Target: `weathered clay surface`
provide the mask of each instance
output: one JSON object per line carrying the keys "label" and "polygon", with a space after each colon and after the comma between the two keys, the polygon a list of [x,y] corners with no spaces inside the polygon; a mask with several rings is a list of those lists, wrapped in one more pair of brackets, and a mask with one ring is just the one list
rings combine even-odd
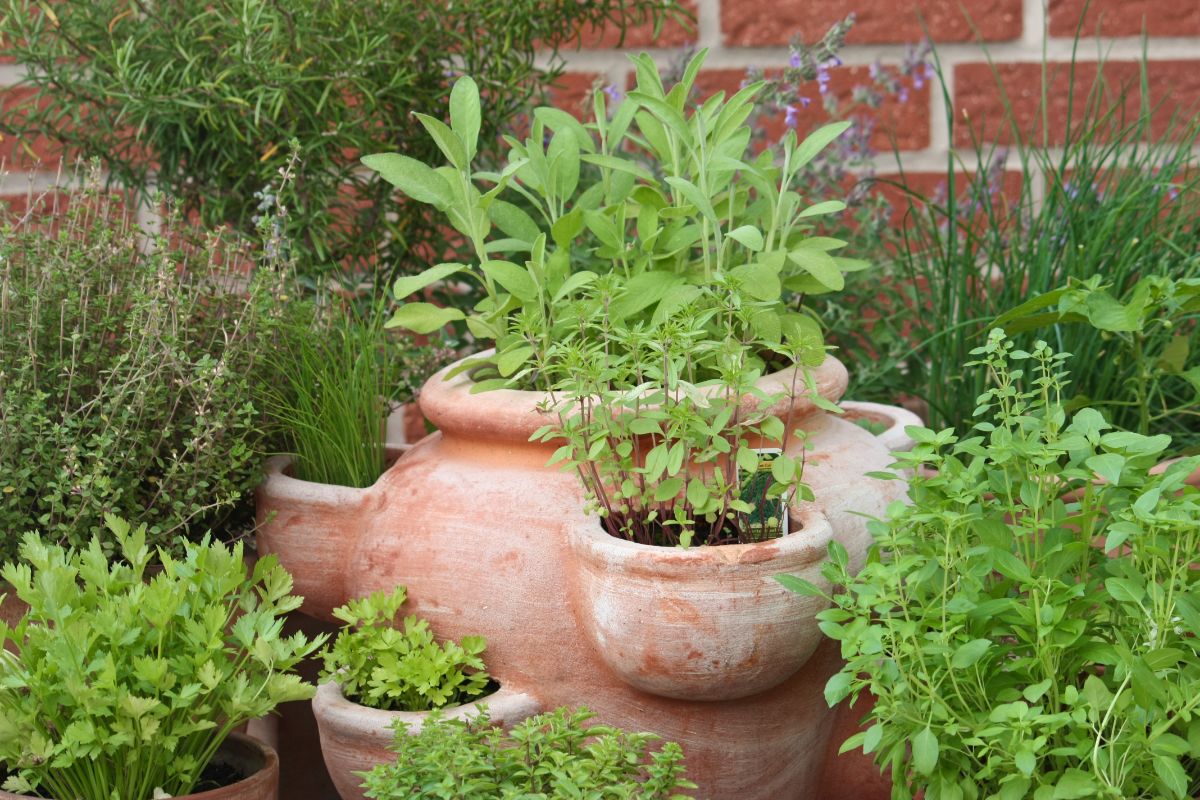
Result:
{"label": "weathered clay surface", "polygon": [[800,529],[780,539],[754,544],[678,549],[647,546],[615,538],[596,524],[573,526],[568,532],[575,559],[577,617],[601,660],[626,683],[652,694],[686,700],[731,700],[770,690],[796,672],[810,657],[822,638],[813,618],[826,605],[818,599],[797,597],[773,578],[782,572],[821,582],[819,571],[834,531],[819,511],[806,507],[799,515]]}
{"label": "weathered clay surface", "polygon": [[[230,765],[240,773],[249,776],[234,784],[216,789],[181,796],[180,800],[257,800],[278,800],[279,762],[276,751],[251,737],[232,732],[214,756],[213,763]],[[0,800],[29,800],[29,796],[14,794],[0,790]]]}
{"label": "weathered clay surface", "polygon": [[[331,777],[342,800],[365,800],[360,778],[355,773],[368,771],[377,765],[394,759],[391,748],[395,735],[393,724],[397,719],[407,724],[410,736],[420,731],[428,714],[423,713],[379,710],[363,706],[346,699],[335,682],[326,682],[320,686],[313,700],[313,711],[319,728],[322,754]],[[480,704],[486,704],[490,720],[495,724],[509,726],[538,712],[538,703],[530,696],[504,688],[473,703],[442,710],[442,717],[448,719],[465,719],[478,715]]]}
{"label": "weathered clay surface", "polygon": [[[364,489],[315,483],[296,479],[290,475],[290,456],[277,456],[267,461],[265,479],[256,492],[257,547],[259,555],[276,554],[281,564],[294,578],[294,593],[305,598],[301,610],[319,619],[332,620],[331,610],[357,594],[347,592],[345,569],[339,568],[358,533],[352,527],[354,521],[371,515],[382,503],[375,486]],[[409,445],[388,445],[388,458],[393,464]]]}
{"label": "weathered clay surface", "polygon": [[[316,544],[320,554],[283,558],[284,566],[309,573],[297,576],[297,591],[314,590],[305,607],[320,616],[349,598],[404,584],[411,598],[404,612],[425,616],[440,636],[458,638],[475,633],[487,637],[488,670],[507,688],[530,695],[546,710],[562,705],[588,706],[603,723],[656,733],[685,747],[689,776],[700,785],[697,797],[725,800],[815,798],[833,717],[823,698],[823,685],[838,664],[836,643],[820,642],[802,665],[796,659],[770,677],[775,687],[735,700],[678,699],[651,693],[628,682],[610,667],[579,612],[593,602],[578,576],[582,569],[571,544],[572,533],[600,525],[586,511],[577,477],[545,466],[557,445],[530,444],[528,436],[550,419],[537,410],[540,394],[502,390],[472,395],[465,375],[446,381],[439,372],[422,389],[421,408],[439,430],[411,448],[374,486],[337,502],[285,485],[277,495],[277,470],[260,493],[260,519],[279,509],[264,531],[269,547],[284,549],[281,525],[298,548]],[[878,514],[904,491],[903,482],[866,479],[864,473],[888,468],[888,447],[861,427],[819,411],[804,399],[791,412],[792,423],[807,432],[808,449],[804,479],[816,492],[809,519],[826,518],[832,537],[845,544],[856,564],[864,558],[869,539],[862,514]],[[846,372],[831,358],[815,374],[822,396],[836,400],[845,388]],[[666,602],[654,581],[644,583],[642,605],[662,618]],[[814,610],[804,598],[780,594],[770,602],[793,603],[792,615],[810,619]],[[697,628],[716,610],[716,598],[697,602]],[[817,638],[814,628],[797,648],[811,650]],[[764,592],[775,584],[760,573]],[[647,646],[660,633],[646,632]],[[724,547],[703,556],[717,559]],[[711,583],[720,593],[726,579]]]}

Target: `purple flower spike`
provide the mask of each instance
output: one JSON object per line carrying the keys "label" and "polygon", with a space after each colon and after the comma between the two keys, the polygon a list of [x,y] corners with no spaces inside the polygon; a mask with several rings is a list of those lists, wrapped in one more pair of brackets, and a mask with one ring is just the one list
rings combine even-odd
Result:
{"label": "purple flower spike", "polygon": [[611,102],[616,103],[620,102],[623,97],[623,94],[616,85],[611,84],[606,86],[605,86],[603,90]]}
{"label": "purple flower spike", "polygon": [[823,95],[827,94],[829,90],[829,86],[830,78],[828,70],[822,65],[818,70],[816,78],[817,78],[819,92]]}
{"label": "purple flower spike", "polygon": [[881,74],[881,68],[879,63],[876,62],[869,65],[869,75],[872,80],[878,80]]}
{"label": "purple flower spike", "polygon": [[802,65],[802,60],[800,54],[793,52],[790,57],[789,63],[792,68],[800,68]]}
{"label": "purple flower spike", "polygon": [[786,126],[793,128],[797,127],[798,123],[798,117],[799,109],[794,105],[790,104],[786,106],[785,123]]}
{"label": "purple flower spike", "polygon": [[812,99],[806,96],[800,96],[796,98],[800,104],[802,108],[807,108],[811,105]]}
{"label": "purple flower spike", "polygon": [[1168,192],[1167,196],[1169,200],[1173,202],[1173,201],[1177,200],[1180,194],[1180,190],[1175,186],[1171,186]]}
{"label": "purple flower spike", "polygon": [[828,60],[827,65],[833,67],[837,67],[842,66],[844,62],[836,55],[834,55]]}
{"label": "purple flower spike", "polygon": [[899,102],[903,103],[907,103],[909,99],[909,91],[907,87],[902,87],[898,94],[898,98]]}

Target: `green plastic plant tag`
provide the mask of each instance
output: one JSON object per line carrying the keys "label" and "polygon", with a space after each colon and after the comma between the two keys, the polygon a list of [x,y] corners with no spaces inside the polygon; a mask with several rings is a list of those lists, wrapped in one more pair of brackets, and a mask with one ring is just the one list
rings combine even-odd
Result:
{"label": "green plastic plant tag", "polygon": [[781,454],[782,450],[778,448],[761,448],[754,451],[759,457],[756,471],[739,470],[739,475],[741,488],[740,499],[752,506],[754,510],[747,515],[750,526],[750,531],[755,541],[771,538],[775,538],[776,532],[780,536],[786,536],[789,532],[789,516],[787,512],[787,495],[772,498],[768,496],[768,491],[773,483],[772,468],[775,458]]}

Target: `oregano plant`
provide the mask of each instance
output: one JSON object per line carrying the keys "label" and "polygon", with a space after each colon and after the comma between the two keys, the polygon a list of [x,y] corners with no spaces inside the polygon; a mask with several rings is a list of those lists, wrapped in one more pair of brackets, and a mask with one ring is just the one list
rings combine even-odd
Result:
{"label": "oregano plant", "polygon": [[516,724],[507,732],[493,726],[486,710],[468,720],[443,719],[434,711],[418,733],[409,735],[403,722],[396,723],[395,762],[380,765],[365,775],[366,796],[375,800],[399,800],[416,796],[452,800],[463,798],[505,798],[513,800],[549,800],[553,798],[628,798],[632,800],[688,800],[680,791],[696,787],[684,775],[682,747],[670,741],[655,747],[657,736],[649,733],[632,733],[589,723],[595,715],[586,709],[559,708]]}
{"label": "oregano plant", "polygon": [[968,367],[987,371],[991,387],[976,401],[978,422],[969,436],[910,427],[916,446],[896,464],[912,473],[908,503],[894,503],[886,519],[870,523],[876,545],[856,575],[843,548],[834,544],[823,572],[827,587],[783,575],[785,585],[831,603],[818,617],[824,633],[839,642],[846,664],[825,686],[829,704],[869,694],[876,699],[859,732],[842,749],[860,747],[891,773],[895,800],[923,793],[927,800],[1110,798],[1189,798],[1200,786],[1200,573],[1194,567],[1200,540],[1200,492],[1185,480],[1200,464],[1195,457],[1156,467],[1171,439],[1114,429],[1094,408],[1067,413],[1065,358],[1040,342],[1025,352],[996,329]]}

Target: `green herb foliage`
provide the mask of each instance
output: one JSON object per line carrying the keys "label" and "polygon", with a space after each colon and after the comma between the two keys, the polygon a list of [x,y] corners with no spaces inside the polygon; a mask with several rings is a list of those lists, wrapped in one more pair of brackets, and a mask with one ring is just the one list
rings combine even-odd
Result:
{"label": "green herb foliage", "polygon": [[[394,294],[400,301],[448,278],[473,280],[486,294],[469,317],[457,308],[408,301],[389,324],[425,334],[462,318],[476,339],[496,342],[496,354],[468,362],[480,390],[501,386],[546,389],[553,387],[551,352],[556,341],[577,331],[581,308],[589,318],[601,310],[613,335],[638,325],[655,326],[698,301],[707,313],[696,317],[713,341],[725,341],[730,324],[747,340],[760,338],[797,349],[812,364],[822,359],[820,327],[812,316],[783,304],[784,289],[802,296],[840,290],[847,272],[867,265],[833,255],[846,242],[809,235],[813,220],[845,209],[839,200],[807,205],[794,187],[797,173],[846,128],[847,123],[826,126],[799,143],[793,131],[784,140],[781,166],[767,153],[745,161],[752,130],[744,123],[763,84],[752,84],[728,99],[719,92],[697,108],[687,109],[687,98],[707,55],[702,51],[689,62],[682,80],[668,90],[649,56],[634,56],[638,88],[609,116],[604,92],[594,94],[594,119],[588,126],[554,107],[536,109],[529,137],[522,142],[507,136],[509,158],[500,171],[474,171],[481,111],[478,85],[470,78],[459,79],[450,95],[450,126],[432,117],[418,115],[447,163],[435,168],[396,152],[369,156],[363,161],[414,200],[434,205],[472,245],[474,263],[447,262],[395,283]],[[721,313],[727,295],[744,304],[732,324]]]}
{"label": "green herb foliage", "polygon": [[1175,280],[1155,274],[1142,277],[1127,288],[1124,296],[1116,296],[1102,275],[1094,275],[1085,281],[1073,280],[1067,286],[1034,298],[996,319],[1010,335],[1054,325],[1065,328],[1072,324],[1083,325],[1105,343],[1105,356],[1119,361],[1130,382],[1121,392],[1108,392],[1094,398],[1076,398],[1075,403],[1086,401],[1105,414],[1107,419],[1120,421],[1142,435],[1165,429],[1177,430],[1190,441],[1188,432],[1200,428],[1200,365],[1187,367],[1188,362],[1195,360],[1192,348],[1196,341],[1196,320],[1200,307],[1200,277]]}
{"label": "green herb foliage", "polygon": [[1157,474],[1150,471],[1169,446],[1170,438],[1115,430],[1094,408],[1067,413],[1062,356],[1041,343],[1024,352],[997,329],[967,367],[984,371],[991,386],[976,400],[981,421],[967,439],[922,428],[908,429],[918,444],[896,465],[913,471],[909,504],[895,503],[888,519],[870,524],[877,544],[856,576],[842,547],[832,546],[824,575],[836,592],[785,575],[780,580],[801,593],[826,597],[833,606],[819,615],[822,631],[840,642],[846,665],[825,686],[830,705],[868,692],[877,698],[863,730],[843,746],[860,747],[892,772],[893,798],[910,798],[920,788],[927,799],[1179,798],[1194,797],[1200,782],[1200,616],[1200,575],[1193,567],[1200,542],[1200,492],[1184,483],[1200,459],[1183,459]]}
{"label": "green herb foliage", "polygon": [[93,181],[88,191],[76,194],[62,217],[36,213],[2,219],[0,238],[0,528],[9,535],[0,545],[2,556],[14,557],[20,532],[39,529],[60,542],[80,546],[108,512],[147,522],[151,544],[171,549],[181,537],[197,539],[206,529],[230,529],[249,520],[248,498],[270,445],[261,419],[262,397],[275,376],[268,354],[276,341],[281,280],[270,272],[248,272],[239,251],[216,238],[182,226],[175,211],[169,212],[162,237],[143,235],[117,197],[102,192]]}
{"label": "green herb foliage", "polygon": [[654,751],[650,748],[657,737],[647,733],[628,733],[608,727],[588,725],[592,712],[562,708],[518,723],[507,733],[492,726],[486,711],[468,721],[443,719],[434,711],[419,733],[409,736],[402,721],[397,723],[396,762],[379,766],[365,775],[366,795],[375,800],[398,800],[415,796],[453,800],[461,798],[520,800],[548,800],[567,797],[584,799],[625,798],[632,800],[687,800],[679,791],[696,787],[684,777],[682,749],[670,741]]}
{"label": "green herb foliage", "polygon": [[406,711],[427,711],[466,703],[483,695],[490,684],[481,655],[485,648],[485,640],[478,636],[466,636],[460,643],[435,641],[427,621],[411,616],[404,619],[402,631],[393,626],[397,612],[407,598],[405,587],[399,586],[389,594],[377,592],[367,597],[352,600],[332,613],[347,625],[322,655],[324,662],[323,680],[334,680],[348,699],[373,708]]}
{"label": "green herb foliage", "polygon": [[[551,349],[552,375],[561,376],[544,407],[556,413],[557,423],[540,428],[531,438],[548,442],[564,441],[550,461],[576,471],[609,534],[647,545],[680,546],[749,543],[783,535],[788,500],[811,499],[811,491],[802,483],[804,451],[763,457],[756,447],[794,444],[804,433],[793,427],[788,409],[802,396],[819,399],[802,364],[783,374],[781,390],[760,388],[763,364],[757,354],[773,352],[797,366],[803,355],[763,339],[739,339],[737,334],[749,327],[747,317],[760,311],[753,302],[744,310],[737,284],[704,289],[696,302],[676,311],[672,319],[648,330],[608,331],[603,313],[580,317],[580,330]],[[714,342],[704,328],[713,315],[723,317],[726,338]],[[701,371],[710,364],[720,371],[716,378],[700,380]],[[767,480],[753,480],[762,469]]]}
{"label": "green herb foliage", "polygon": [[[509,137],[509,162],[498,172],[472,171],[481,111],[477,85],[466,77],[451,92],[449,127],[432,117],[420,117],[448,163],[434,168],[397,153],[363,159],[411,198],[434,205],[472,245],[477,263],[444,263],[394,285],[399,300],[447,279],[466,277],[478,282],[485,295],[471,313],[426,302],[406,302],[388,324],[426,334],[462,318],[476,338],[495,341],[495,352],[463,362],[475,379],[474,392],[499,387],[547,389],[560,423],[537,431],[538,440],[567,439],[555,458],[576,469],[611,533],[649,544],[748,542],[779,533],[784,517],[779,503],[764,525],[760,506],[798,491],[802,469],[791,454],[774,459],[772,484],[757,507],[742,497],[740,471],[753,474],[759,463],[752,442],[786,443],[793,433],[775,412],[812,385],[804,370],[825,357],[819,325],[799,302],[804,296],[842,289],[845,274],[866,264],[834,255],[846,242],[810,234],[813,220],[845,209],[839,200],[807,205],[794,187],[798,173],[847,127],[845,123],[823,127],[801,142],[792,131],[783,139],[780,165],[767,153],[746,161],[751,132],[745,121],[763,84],[752,84],[728,99],[721,92],[693,108],[687,100],[706,56],[702,51],[689,62],[680,81],[668,89],[648,56],[634,57],[638,86],[610,116],[604,93],[595,93],[593,121],[587,125],[554,108],[537,109],[530,135],[523,143]],[[788,389],[766,394],[753,385],[764,372],[800,366]],[[739,409],[745,396],[753,410]]]}
{"label": "green herb foliage", "polygon": [[489,150],[498,133],[562,68],[556,64],[546,72],[535,67],[535,52],[560,46],[592,26],[623,32],[630,25],[683,17],[676,3],[657,0],[589,0],[586,4],[553,0],[287,0],[174,0],[150,3],[107,0],[47,4],[38,0],[5,0],[0,7],[0,38],[5,52],[24,68],[21,85],[33,90],[22,102],[5,105],[0,130],[27,143],[45,135],[71,153],[100,158],[113,179],[145,196],[153,184],[177,198],[209,228],[229,224],[251,234],[261,194],[287,156],[287,142],[299,140],[304,167],[296,186],[288,234],[301,248],[300,273],[314,280],[343,266],[355,273],[411,268],[447,247],[440,225],[416,205],[383,205],[389,187],[357,168],[357,154],[398,147],[417,159],[430,160],[435,152],[410,112],[442,103],[458,70],[484,77],[488,111],[480,119],[482,149]]}
{"label": "green herb foliage", "polygon": [[385,468],[386,417],[392,405],[388,398],[398,384],[401,359],[385,336],[381,306],[365,317],[354,308],[317,307],[311,316],[302,320],[286,335],[292,346],[276,355],[283,382],[267,405],[274,423],[282,427],[293,457],[294,476],[302,480],[360,488],[373,485]]}
{"label": "green herb foliage", "polygon": [[[1148,324],[1138,332],[1139,345],[1101,325],[1100,331],[1053,316],[1043,317],[1035,327],[1006,313],[1029,300],[1099,276],[1110,298],[1129,307],[1144,301],[1148,275],[1184,283],[1200,277],[1200,195],[1194,163],[1200,120],[1177,117],[1163,124],[1164,110],[1150,106],[1143,62],[1140,85],[1115,84],[1101,62],[1094,87],[1085,94],[1074,56],[1067,66],[1044,65],[1041,108],[1048,109],[1057,69],[1067,69],[1067,104],[1062,147],[1046,148],[1051,130],[1041,112],[1035,130],[1024,130],[1009,107],[1003,119],[988,121],[1015,143],[1011,149],[975,139],[969,162],[952,152],[946,164],[946,189],[929,197],[911,191],[890,261],[885,258],[879,290],[868,296],[884,300],[875,311],[864,353],[878,353],[877,366],[854,390],[856,396],[890,402],[903,393],[924,399],[931,424],[965,429],[972,417],[972,401],[984,390],[982,374],[960,368],[1002,315],[1019,346],[1027,350],[1038,337],[1075,356],[1070,409],[1096,406],[1119,428],[1171,435],[1180,450],[1200,442],[1194,411],[1174,415],[1169,409],[1194,409],[1198,387],[1186,377],[1200,349],[1200,331],[1191,312],[1173,326]],[[976,120],[956,120],[947,95],[946,134],[952,141],[963,124],[978,138]],[[833,337],[843,343],[855,337],[850,331]],[[897,340],[911,343],[901,351],[893,346]],[[861,329],[861,317],[846,322]],[[1147,377],[1155,386],[1143,392]]]}
{"label": "green herb foliage", "polygon": [[1,574],[30,609],[16,627],[0,626],[4,647],[0,663],[0,759],[11,773],[3,788],[9,791],[83,800],[140,800],[189,794],[217,748],[238,724],[270,713],[279,703],[311,697],[313,690],[290,670],[324,641],[282,636],[283,615],[299,607],[301,599],[290,595],[291,579],[271,555],[258,561],[249,578],[240,543],[232,548],[209,542],[187,545],[179,560],[160,550],[161,572],[150,575],[145,525],[134,528],[112,515],[105,522],[125,561],[110,564],[98,535],[83,550],[68,550],[28,533],[21,547],[22,564],[6,563]]}

